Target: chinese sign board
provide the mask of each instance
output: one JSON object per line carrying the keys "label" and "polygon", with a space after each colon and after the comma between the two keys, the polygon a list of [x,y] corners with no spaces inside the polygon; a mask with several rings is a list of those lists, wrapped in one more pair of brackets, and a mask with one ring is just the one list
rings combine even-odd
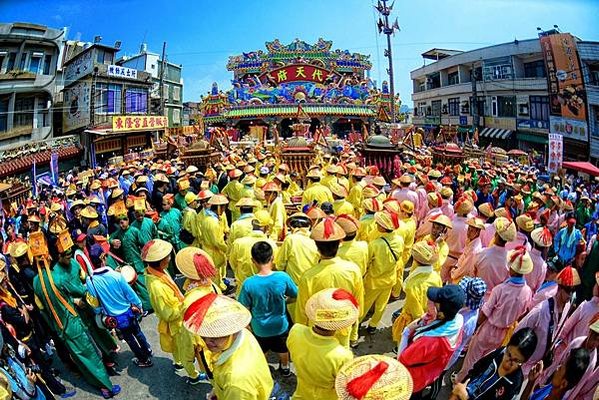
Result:
{"label": "chinese sign board", "polygon": [[72,130],[86,126],[90,123],[90,106],[91,86],[89,81],[85,80],[78,82],[74,85],[64,89],[63,130],[64,132],[68,132]]}
{"label": "chinese sign board", "polygon": [[563,159],[563,136],[559,134],[549,134],[549,145],[548,164],[548,168],[547,168],[550,173],[556,173],[561,167]]}
{"label": "chinese sign board", "polygon": [[328,80],[332,80],[340,76],[336,72],[306,64],[293,64],[272,70],[261,75],[259,79],[264,83],[270,82],[276,84],[291,82],[308,81],[318,83],[324,83]]}
{"label": "chinese sign board", "polygon": [[550,128],[552,132],[560,133],[568,138],[587,141],[588,129],[586,122],[586,96],[581,68],[575,38],[567,33],[542,36],[540,42],[545,61],[547,72],[550,103]]}
{"label": "chinese sign board", "polygon": [[65,80],[65,86],[66,86],[93,71],[93,64],[92,51],[87,51],[80,55],[75,57],[65,68],[64,78]]}
{"label": "chinese sign board", "polygon": [[148,130],[162,130],[166,128],[168,124],[167,121],[167,117],[161,116],[113,116],[112,127],[113,132]]}
{"label": "chinese sign board", "polygon": [[107,75],[109,76],[116,77],[133,79],[137,79],[137,70],[130,68],[114,65],[108,65],[107,70]]}

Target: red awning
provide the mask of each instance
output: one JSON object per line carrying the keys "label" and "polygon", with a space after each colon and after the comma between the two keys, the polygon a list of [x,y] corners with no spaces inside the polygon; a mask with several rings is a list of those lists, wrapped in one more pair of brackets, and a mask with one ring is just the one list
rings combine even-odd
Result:
{"label": "red awning", "polygon": [[598,168],[594,165],[588,162],[563,162],[562,164],[564,168],[572,169],[578,171],[594,176],[599,176],[599,168]]}

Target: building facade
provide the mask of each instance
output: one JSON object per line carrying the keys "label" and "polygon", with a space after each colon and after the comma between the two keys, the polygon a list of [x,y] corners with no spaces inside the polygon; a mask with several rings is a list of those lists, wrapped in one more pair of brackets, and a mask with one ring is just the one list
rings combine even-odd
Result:
{"label": "building facade", "polygon": [[64,30],[28,23],[0,24],[0,148],[10,148],[29,141],[43,141],[51,138],[53,134],[53,116],[54,100],[56,93],[56,71],[61,47],[65,34]]}
{"label": "building facade", "polygon": [[[548,71],[548,62],[553,63],[553,56],[557,56],[557,50],[543,45],[543,37],[535,39],[516,41],[464,52],[435,49],[423,54],[424,59],[434,59],[434,62],[411,72],[411,78],[413,82],[414,124],[434,131],[441,126],[453,125],[462,136],[467,133],[472,137],[475,126],[479,131],[480,145],[485,147],[490,144],[508,149],[518,147],[532,153],[537,152],[547,156],[548,133],[561,133],[564,138],[564,157],[568,159],[588,159],[589,141],[587,122],[556,114],[554,99],[551,89],[559,90],[551,79],[555,79],[556,71]],[[550,32],[545,35],[563,35],[558,32]],[[551,38],[561,40],[561,36]]]}
{"label": "building facade", "polygon": [[[164,102],[164,111],[163,115],[167,117],[169,128],[175,128],[183,125],[183,90],[182,65],[169,62],[163,63],[158,54],[147,51],[147,46],[142,44],[139,54],[129,57],[123,57],[117,63],[125,67],[143,71],[151,75],[153,84],[150,97],[150,106],[153,114],[159,114],[161,109],[161,102]],[[163,83],[163,91],[161,96],[160,88],[161,76]],[[164,66],[164,73],[161,72]]]}
{"label": "building facade", "polygon": [[577,44],[578,51],[582,67],[586,92],[588,119],[590,139],[590,158],[595,163],[599,162],[599,42],[590,42],[584,41]]}

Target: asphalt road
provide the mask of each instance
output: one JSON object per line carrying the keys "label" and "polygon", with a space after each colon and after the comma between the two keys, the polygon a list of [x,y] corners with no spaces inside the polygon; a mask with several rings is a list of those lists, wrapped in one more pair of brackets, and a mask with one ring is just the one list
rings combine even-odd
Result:
{"label": "asphalt road", "polygon": [[[153,314],[142,320],[142,328],[154,352],[154,367],[141,369],[132,364],[131,359],[133,355],[124,341],[120,343],[122,349],[118,355],[118,364],[117,368],[119,375],[112,378],[113,383],[121,385],[122,391],[117,397],[123,399],[187,399],[202,400],[210,390],[210,384],[187,385],[183,378],[174,373],[170,356],[160,350],[158,334],[156,330],[157,320]],[[374,354],[386,354],[393,357],[391,335],[391,314],[403,304],[401,300],[389,304],[381,322],[381,328],[373,335],[366,335],[361,330],[360,345],[355,351],[355,355]],[[89,385],[81,378],[66,370],[57,359],[54,364],[62,371],[61,376],[65,381],[77,388],[76,399],[103,399],[98,391]],[[269,362],[272,367],[274,379],[289,393],[293,393],[296,383],[295,374],[288,378],[284,378],[277,372],[273,370],[279,367],[274,357],[269,356]],[[449,388],[445,386],[438,399],[447,399],[449,394]]]}

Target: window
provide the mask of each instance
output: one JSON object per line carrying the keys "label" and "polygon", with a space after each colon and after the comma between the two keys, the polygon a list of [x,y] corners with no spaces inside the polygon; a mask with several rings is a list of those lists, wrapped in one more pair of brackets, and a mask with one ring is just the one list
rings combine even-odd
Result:
{"label": "window", "polygon": [[529,100],[530,106],[529,105],[530,120],[549,121],[549,100],[548,96],[530,96]]}
{"label": "window", "polygon": [[4,132],[7,130],[8,114],[8,106],[10,98],[11,97],[6,97],[4,98],[0,98],[0,132]]}
{"label": "window", "polygon": [[9,55],[6,69],[7,73],[9,71],[15,70],[14,69],[15,66],[17,53],[13,52],[12,51]]}
{"label": "window", "polygon": [[18,97],[15,101],[14,122],[14,127],[25,126],[33,126],[34,99],[34,97]]}
{"label": "window", "polygon": [[431,115],[434,116],[440,116],[441,114],[441,100],[435,100],[431,102]]}
{"label": "window", "polygon": [[589,71],[590,83],[593,85],[598,86],[599,84],[599,66],[589,66]]}
{"label": "window", "polygon": [[146,89],[140,88],[129,88],[126,92],[126,113],[147,113],[147,103],[148,93]]}
{"label": "window", "polygon": [[151,64],[151,69],[155,69],[156,65],[155,64]]}
{"label": "window", "polygon": [[546,78],[545,64],[544,60],[533,61],[535,62],[524,63],[525,78]]}
{"label": "window", "polygon": [[121,98],[122,90],[122,86],[117,84],[98,83],[96,86],[97,98],[99,101],[95,108],[98,113],[109,113],[120,114],[121,110],[122,96]]}
{"label": "window", "polygon": [[425,82],[423,82],[419,84],[418,88],[418,92],[424,92],[426,90],[426,86]]}
{"label": "window", "polygon": [[50,75],[50,71],[52,59],[52,55],[45,55],[44,59],[43,72],[44,75]]}
{"label": "window", "polygon": [[27,58],[27,53],[22,53],[20,61],[19,68],[20,71],[24,71],[25,69]]}
{"label": "window", "polygon": [[448,101],[448,105],[449,115],[452,116],[459,116],[460,112],[459,107],[460,109],[460,99],[458,98],[450,98]]}
{"label": "window", "polygon": [[498,104],[497,115],[499,117],[516,117],[516,102],[514,96],[497,96],[497,106]]}
{"label": "window", "polygon": [[29,72],[36,74],[38,74],[40,67],[42,59],[43,53],[32,53],[29,64]]}
{"label": "window", "polygon": [[457,70],[456,72],[455,72],[448,74],[448,85],[454,85],[459,84],[459,75]]}
{"label": "window", "polygon": [[7,54],[6,52],[0,52],[0,73],[2,72],[2,68]]}
{"label": "window", "polygon": [[[484,95],[483,97],[477,97],[477,102],[476,106],[477,110],[477,115],[480,116],[485,116],[486,97],[485,99]],[[472,105],[474,104],[473,99],[473,97],[470,97],[470,104]],[[473,107],[470,107],[470,115],[473,116]]]}
{"label": "window", "polygon": [[165,83],[163,85],[162,95],[165,101],[168,101],[169,99],[169,85]]}
{"label": "window", "polygon": [[440,75],[441,74],[437,73],[427,77],[427,87],[429,90],[432,89],[439,88],[440,86]]}
{"label": "window", "polygon": [[101,50],[96,50],[96,62],[103,65],[105,57],[105,52]]}
{"label": "window", "polygon": [[173,109],[172,114],[172,122],[175,124],[179,124],[180,122],[180,110],[178,109]]}
{"label": "window", "polygon": [[174,101],[178,101],[180,100],[180,96],[181,88],[178,86],[173,86],[173,99]]}
{"label": "window", "polygon": [[484,61],[483,72],[483,77],[485,81],[512,79],[513,77],[513,73],[512,60],[510,56],[506,57],[502,57],[488,60]]}

